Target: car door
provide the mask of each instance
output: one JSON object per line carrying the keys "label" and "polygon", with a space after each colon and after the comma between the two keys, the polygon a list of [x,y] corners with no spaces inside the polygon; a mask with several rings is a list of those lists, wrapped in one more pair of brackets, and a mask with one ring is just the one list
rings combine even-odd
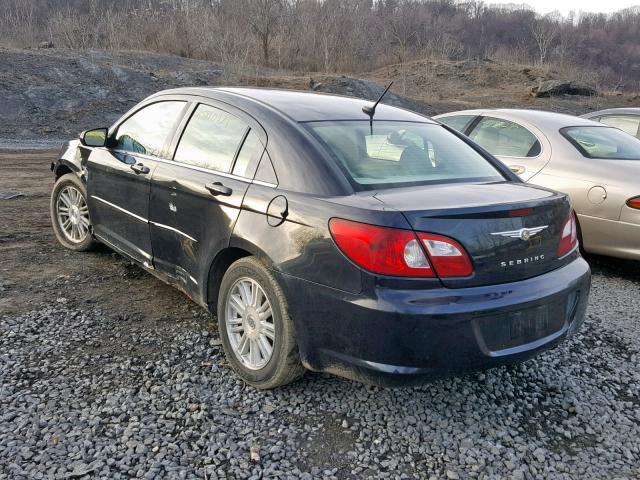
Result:
{"label": "car door", "polygon": [[151,239],[155,267],[169,276],[195,299],[202,298],[201,287],[213,257],[222,249],[228,246],[230,235],[240,210],[244,196],[266,144],[266,135],[259,126],[241,112],[228,106],[221,106],[208,99],[205,103],[194,103],[177,132],[172,148],[174,152],[172,160],[159,163],[152,176],[150,210]]}
{"label": "car door", "polygon": [[150,177],[157,164],[157,160],[165,155],[167,146],[187,104],[183,101],[158,101],[145,105],[135,111],[114,127],[110,133],[106,147],[93,149],[87,160],[87,185],[90,213],[96,237],[149,267],[152,267],[152,253],[148,221],[149,211]]}
{"label": "car door", "polygon": [[540,171],[549,162],[551,155],[551,145],[542,133],[530,125],[525,126],[519,123],[501,117],[497,116],[482,116],[470,126],[470,131],[466,131],[469,137],[504,163],[525,181],[529,180]]}

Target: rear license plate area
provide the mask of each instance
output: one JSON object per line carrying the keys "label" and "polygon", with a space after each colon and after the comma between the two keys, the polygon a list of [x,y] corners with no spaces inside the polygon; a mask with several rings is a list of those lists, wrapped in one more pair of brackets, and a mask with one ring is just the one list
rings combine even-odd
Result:
{"label": "rear license plate area", "polygon": [[530,343],[555,333],[562,329],[566,321],[566,298],[551,303],[479,318],[475,320],[485,345],[491,351],[498,351]]}

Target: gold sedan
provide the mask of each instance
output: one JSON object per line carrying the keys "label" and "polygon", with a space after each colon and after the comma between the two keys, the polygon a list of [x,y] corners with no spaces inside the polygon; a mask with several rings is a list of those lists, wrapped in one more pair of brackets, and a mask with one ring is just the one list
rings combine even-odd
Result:
{"label": "gold sedan", "polygon": [[527,182],[567,193],[577,214],[581,244],[585,251],[610,256],[640,260],[640,140],[618,129],[585,119],[557,113],[529,110],[503,109],[453,112],[434,117],[439,121],[465,134],[500,160]]}

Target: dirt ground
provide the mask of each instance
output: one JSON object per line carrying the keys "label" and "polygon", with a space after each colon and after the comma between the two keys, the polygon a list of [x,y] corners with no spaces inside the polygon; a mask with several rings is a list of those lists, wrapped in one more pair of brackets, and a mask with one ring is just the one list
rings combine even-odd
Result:
{"label": "dirt ground", "polygon": [[[99,248],[96,252],[84,253],[69,252],[58,244],[51,229],[49,214],[49,197],[54,180],[49,164],[56,158],[56,151],[0,151],[0,192],[20,192],[23,196],[9,200],[0,200],[0,314],[18,314],[36,309],[41,305],[56,301],[71,307],[93,304],[112,314],[128,317],[137,316],[152,321],[209,318],[208,314],[182,294],[106,248]],[[149,308],[149,298],[153,298],[154,306]]]}

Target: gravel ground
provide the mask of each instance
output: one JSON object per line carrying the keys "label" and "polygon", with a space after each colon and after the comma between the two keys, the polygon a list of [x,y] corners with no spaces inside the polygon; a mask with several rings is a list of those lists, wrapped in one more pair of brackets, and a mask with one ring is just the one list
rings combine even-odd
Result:
{"label": "gravel ground", "polygon": [[206,328],[208,316],[193,306],[193,318],[176,322],[146,321],[93,308],[71,308],[64,297],[26,314],[0,317],[0,478],[88,478],[223,477],[450,478],[640,478],[640,377],[638,362],[640,296],[635,270],[626,274],[596,273],[587,321],[579,335],[561,347],[525,364],[447,380],[417,388],[390,390],[374,388],[319,374],[308,374],[302,381],[277,391],[263,392],[244,386],[226,366],[218,339]]}

